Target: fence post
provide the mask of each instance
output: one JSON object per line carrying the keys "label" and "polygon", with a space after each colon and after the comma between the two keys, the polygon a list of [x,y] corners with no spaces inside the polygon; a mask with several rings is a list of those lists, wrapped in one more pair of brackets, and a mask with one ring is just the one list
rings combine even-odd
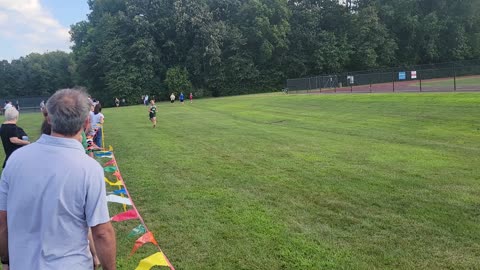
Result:
{"label": "fence post", "polygon": [[311,89],[311,78],[308,78],[309,85],[307,90],[307,94],[308,94],[310,89]]}
{"label": "fence post", "polygon": [[395,92],[395,71],[392,71],[392,92]]}
{"label": "fence post", "polygon": [[456,91],[456,74],[455,61],[453,64],[454,79],[454,91]]}
{"label": "fence post", "polygon": [[338,76],[334,87],[334,93],[336,93],[336,90],[338,82]]}
{"label": "fence post", "polygon": [[422,83],[421,72],[418,72],[418,76],[420,84],[420,92],[422,92]]}
{"label": "fence post", "polygon": [[369,89],[371,94],[372,92],[372,83],[371,78],[369,80],[370,88]]}

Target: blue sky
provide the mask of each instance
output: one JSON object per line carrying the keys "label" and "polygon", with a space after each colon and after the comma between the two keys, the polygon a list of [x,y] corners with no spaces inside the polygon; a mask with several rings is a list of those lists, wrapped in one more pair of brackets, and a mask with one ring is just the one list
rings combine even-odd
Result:
{"label": "blue sky", "polygon": [[9,60],[15,59],[33,52],[42,53],[57,50],[70,51],[69,47],[71,46],[68,32],[71,25],[82,20],[86,20],[89,11],[87,0],[0,0],[0,60],[4,59]]}

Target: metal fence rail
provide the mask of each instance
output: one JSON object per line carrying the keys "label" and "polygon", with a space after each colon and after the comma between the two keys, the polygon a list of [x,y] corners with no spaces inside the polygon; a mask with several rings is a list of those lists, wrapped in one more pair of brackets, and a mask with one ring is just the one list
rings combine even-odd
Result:
{"label": "metal fence rail", "polygon": [[17,106],[18,105],[20,111],[27,112],[36,111],[40,111],[40,104],[42,100],[46,101],[49,97],[10,97],[8,98],[0,98],[0,108],[4,109],[3,108],[5,104],[5,102],[9,101],[12,102],[12,105]]}
{"label": "metal fence rail", "polygon": [[321,93],[340,92],[407,92],[416,91],[420,92],[425,91],[480,91],[480,60],[470,60],[468,61],[454,62],[413,66],[406,66],[393,68],[364,71],[349,72],[336,74],[315,76],[306,78],[287,79],[287,89],[291,92],[317,92]]}

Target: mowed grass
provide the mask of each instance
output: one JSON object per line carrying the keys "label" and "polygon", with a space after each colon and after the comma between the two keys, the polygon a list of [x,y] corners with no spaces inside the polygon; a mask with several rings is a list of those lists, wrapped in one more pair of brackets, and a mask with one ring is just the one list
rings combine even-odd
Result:
{"label": "mowed grass", "polygon": [[[480,89],[480,76],[474,77],[469,76],[467,77],[459,77],[455,79],[456,81],[457,87],[476,87],[476,89]],[[422,86],[429,87],[452,87],[452,90],[455,83],[454,78],[450,78],[446,79],[442,79],[438,80],[434,79],[429,81],[422,81]]]}
{"label": "mowed grass", "polygon": [[[200,100],[185,104],[158,103],[158,128],[152,129],[145,106],[104,109],[106,143],[113,146],[122,175],[137,207],[165,253],[177,269],[476,269],[480,263],[480,125],[478,110],[480,93],[419,93],[409,94],[307,95],[258,95]],[[139,260],[155,252],[153,245],[147,244],[131,257],[127,256],[136,240],[126,238],[131,229],[138,225],[138,220],[115,224],[118,234],[118,269],[134,269]],[[22,115],[19,125],[33,133],[40,126],[41,114]],[[111,215],[121,212],[121,206],[112,205]]]}

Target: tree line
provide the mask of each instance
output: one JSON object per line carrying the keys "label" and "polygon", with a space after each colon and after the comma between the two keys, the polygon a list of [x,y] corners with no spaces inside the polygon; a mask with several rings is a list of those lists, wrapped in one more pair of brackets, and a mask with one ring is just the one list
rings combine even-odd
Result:
{"label": "tree line", "polygon": [[197,96],[222,96],[267,91],[282,88],[286,79],[306,76],[402,65],[410,65],[480,58],[480,0],[449,1],[445,0],[356,0],[350,9],[334,0],[89,0],[90,12],[88,19],[71,26],[72,53],[56,52],[28,55],[17,60],[0,62],[0,95],[25,96],[50,94],[58,88],[80,85],[87,87],[92,94],[102,100],[113,101],[113,97],[135,100],[145,93],[167,100],[170,92],[193,92]]}

